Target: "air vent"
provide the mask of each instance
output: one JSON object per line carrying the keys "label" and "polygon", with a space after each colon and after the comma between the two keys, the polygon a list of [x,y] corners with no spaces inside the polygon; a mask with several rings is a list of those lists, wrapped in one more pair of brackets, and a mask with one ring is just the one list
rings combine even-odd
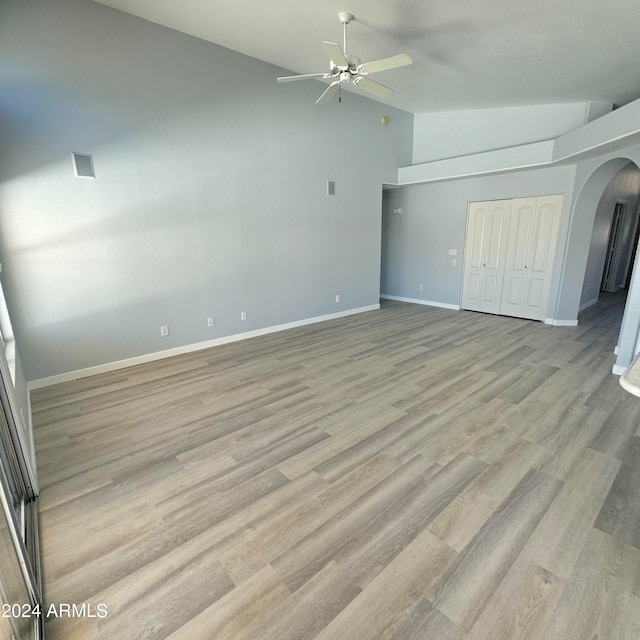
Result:
{"label": "air vent", "polygon": [[95,173],[91,154],[73,152],[72,154],[75,174],[76,177],[83,178],[95,178]]}

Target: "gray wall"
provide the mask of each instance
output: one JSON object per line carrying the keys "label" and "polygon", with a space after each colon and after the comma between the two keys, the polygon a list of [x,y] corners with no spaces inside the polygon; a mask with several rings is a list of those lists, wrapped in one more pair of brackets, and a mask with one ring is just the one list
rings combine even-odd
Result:
{"label": "gray wall", "polygon": [[637,145],[625,148],[615,153],[607,154],[579,162],[576,166],[576,175],[571,214],[571,221],[565,254],[563,276],[558,297],[557,318],[577,318],[587,266],[597,206],[607,186],[616,173],[628,164],[629,160],[640,163],[640,149]]}
{"label": "gray wall", "polygon": [[416,114],[414,125],[413,164],[456,157],[552,139],[578,128],[589,120],[589,113],[596,114],[595,107],[606,108],[602,103],[583,102],[558,104],[538,105]]}
{"label": "gray wall", "polygon": [[[575,168],[570,166],[525,171],[499,175],[398,188],[385,191],[383,202],[383,223],[381,293],[388,295],[456,305],[460,303],[466,220],[467,202],[551,194],[565,194],[560,238],[566,237]],[[452,266],[448,250],[457,249],[457,266]],[[554,265],[555,282],[559,279],[561,260],[557,259]],[[565,248],[562,239],[557,250],[560,256]],[[402,214],[393,214],[392,209],[402,207]],[[555,283],[552,295],[556,295],[557,287]]]}
{"label": "gray wall", "polygon": [[594,222],[580,305],[583,306],[592,303],[598,299],[615,205],[619,201],[626,201],[628,215],[624,221],[625,225],[623,232],[624,244],[622,248],[623,258],[620,263],[616,278],[616,284],[624,281],[629,254],[632,248],[638,202],[638,198],[640,191],[640,169],[630,162],[614,176],[607,186],[599,201]]}
{"label": "gray wall", "polygon": [[[631,145],[613,153],[605,154],[582,161],[577,164],[570,228],[564,259],[564,267],[558,300],[558,317],[570,317],[577,314],[586,272],[593,228],[598,204],[608,185],[617,173],[632,161],[640,167],[640,145]],[[640,270],[635,267],[631,280],[618,342],[618,353],[614,370],[620,373],[629,365],[636,351],[640,326]]]}
{"label": "gray wall", "polygon": [[[397,168],[411,162],[413,116],[352,93],[344,93],[342,104],[314,105],[325,85],[314,81],[277,85],[275,79],[282,70],[234,52],[84,0],[10,0],[0,8],[0,79],[3,89],[0,123],[3,151],[0,161],[0,253],[4,268],[2,280],[26,375],[31,380],[243,332],[375,304],[379,294],[382,182],[397,180]],[[72,172],[71,151],[93,153],[96,180],[76,179]],[[326,196],[326,180],[336,181],[336,196]],[[168,323],[171,336],[162,339],[159,326]],[[391,116],[387,127],[379,122],[384,114]],[[215,327],[207,328],[208,316],[215,316]]]}
{"label": "gray wall", "polygon": [[[381,277],[381,290],[383,294],[444,304],[459,305],[467,202],[474,201],[556,193],[564,193],[565,199],[548,312],[548,317],[561,323],[576,321],[588,267],[588,261],[598,205],[612,179],[632,161],[640,167],[640,145],[631,144],[614,152],[599,154],[594,150],[589,158],[564,166],[398,188],[385,192],[383,207],[383,261]],[[620,374],[640,349],[640,269],[634,268],[618,342],[618,354],[614,370]],[[618,186],[633,204],[636,174],[631,170]],[[452,248],[458,250],[457,266],[453,268],[447,251]],[[392,209],[398,207],[404,209],[401,215],[392,214]]]}

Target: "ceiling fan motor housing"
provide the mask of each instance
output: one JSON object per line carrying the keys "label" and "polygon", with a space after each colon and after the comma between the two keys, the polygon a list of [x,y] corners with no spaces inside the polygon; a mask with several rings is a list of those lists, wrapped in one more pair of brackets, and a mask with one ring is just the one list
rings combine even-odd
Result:
{"label": "ceiling fan motor housing", "polygon": [[361,64],[361,59],[357,56],[349,54],[345,54],[346,59],[349,64],[349,68],[354,68],[354,69]]}
{"label": "ceiling fan motor housing", "polygon": [[343,65],[337,65],[332,59],[329,68],[331,73],[336,73],[344,71],[351,71],[351,73],[356,73],[357,70],[361,63],[359,58],[356,56],[349,55],[345,56],[348,66]]}

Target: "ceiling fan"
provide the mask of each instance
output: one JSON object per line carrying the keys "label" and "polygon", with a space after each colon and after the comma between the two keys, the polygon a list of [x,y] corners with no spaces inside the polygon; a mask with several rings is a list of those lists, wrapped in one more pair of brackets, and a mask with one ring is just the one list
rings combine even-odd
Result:
{"label": "ceiling fan", "polygon": [[392,93],[392,89],[370,79],[367,75],[409,65],[413,63],[411,56],[406,53],[362,64],[359,57],[347,53],[347,26],[354,17],[351,13],[341,12],[338,17],[343,26],[343,47],[336,43],[328,42],[322,42],[330,58],[330,70],[326,73],[317,73],[278,77],[277,82],[287,82],[310,79],[331,79],[332,81],[329,86],[317,100],[315,104],[322,104],[330,101],[333,96],[343,84],[351,82],[356,86],[379,97],[386,97]]}

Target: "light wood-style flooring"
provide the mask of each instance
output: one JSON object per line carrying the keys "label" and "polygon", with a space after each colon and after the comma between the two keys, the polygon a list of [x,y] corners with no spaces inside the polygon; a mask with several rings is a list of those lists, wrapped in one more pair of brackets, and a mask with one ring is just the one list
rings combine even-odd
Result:
{"label": "light wood-style flooring", "polygon": [[611,373],[624,298],[611,294],[581,315],[578,328],[551,327],[532,321],[389,302],[376,311],[279,333],[39,390],[32,397],[41,488],[41,533],[46,602],[107,607],[107,617],[49,618],[48,639],[305,640],[638,640],[640,631],[640,400],[625,392]]}

